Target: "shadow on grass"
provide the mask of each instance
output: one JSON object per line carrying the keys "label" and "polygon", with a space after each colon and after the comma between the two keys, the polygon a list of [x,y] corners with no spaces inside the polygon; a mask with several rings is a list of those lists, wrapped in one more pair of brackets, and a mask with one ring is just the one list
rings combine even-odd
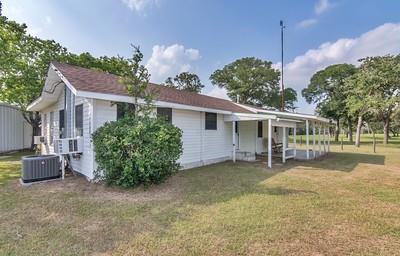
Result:
{"label": "shadow on grass", "polygon": [[353,171],[355,167],[359,164],[365,164],[384,165],[385,161],[385,155],[371,154],[354,153],[344,152],[330,152],[329,154],[320,158],[314,160],[304,161],[293,161],[295,166],[300,164],[303,166],[316,168],[324,170],[329,170],[349,172]]}

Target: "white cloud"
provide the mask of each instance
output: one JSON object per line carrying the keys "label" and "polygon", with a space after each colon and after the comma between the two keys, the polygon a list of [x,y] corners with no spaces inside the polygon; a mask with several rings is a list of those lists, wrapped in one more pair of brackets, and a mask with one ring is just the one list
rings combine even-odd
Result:
{"label": "white cloud", "polygon": [[302,55],[298,56],[291,62],[284,66],[284,77],[285,85],[293,88],[297,90],[300,101],[298,105],[301,107],[301,111],[312,112],[314,106],[307,105],[301,97],[301,90],[307,86],[312,75],[319,70],[323,69],[328,66],[334,64],[345,63],[358,64],[358,60],[367,56],[379,56],[389,54],[400,54],[400,23],[395,24],[391,23],[386,23],[367,32],[356,38],[343,38],[333,42],[328,42],[321,44],[318,48],[309,50]]}
{"label": "white cloud", "polygon": [[322,14],[334,6],[328,1],[330,0],[318,0],[315,5],[314,8],[315,17],[313,18],[306,19],[299,22],[296,26],[299,28],[307,28],[314,25],[318,22],[318,16]]}
{"label": "white cloud", "polygon": [[358,59],[368,56],[373,56],[391,54],[396,54],[400,53],[400,24],[387,23],[373,29],[356,38],[340,39],[333,43],[329,42],[323,43],[316,49],[310,49],[305,54],[298,56],[291,62],[284,66],[285,78],[285,83],[294,88],[301,89],[307,85],[312,74],[319,70],[324,68],[332,64],[343,63],[348,63],[357,64]]}
{"label": "white cloud", "polygon": [[200,58],[200,54],[199,50],[195,49],[187,49],[182,45],[174,44],[167,47],[163,45],[155,45],[152,50],[152,54],[146,65],[151,75],[151,81],[156,82],[164,82],[166,78],[170,76],[174,76],[179,73],[189,71],[192,69],[191,63],[197,60]]}
{"label": "white cloud", "polygon": [[227,92],[225,88],[220,88],[215,86],[211,91],[206,94],[206,95],[218,98],[230,100],[227,94]]}
{"label": "white cloud", "polygon": [[[380,56],[390,54],[400,54],[400,23],[395,24],[391,23],[386,23],[371,30],[355,38],[343,38],[333,42],[328,42],[321,44],[318,48],[309,50],[284,66],[284,76],[285,86],[297,89],[299,102],[296,104],[299,108],[299,112],[313,113],[315,106],[307,104],[301,95],[301,90],[307,86],[312,75],[319,70],[323,69],[330,65],[335,64],[344,63],[359,64],[358,60],[367,56]],[[226,98],[226,92],[222,89],[215,87],[207,95],[223,98]],[[275,63],[272,67],[280,70],[280,63]]]}
{"label": "white cloud", "polygon": [[316,24],[318,22],[317,19],[311,18],[313,19],[307,19],[300,22],[296,25],[297,27],[302,28],[307,28],[311,26]]}
{"label": "white cloud", "polygon": [[137,12],[141,12],[148,7],[154,5],[158,5],[158,0],[122,0],[123,3],[130,9]]}
{"label": "white cloud", "polygon": [[329,9],[330,9],[332,5],[330,4],[329,0],[319,0],[315,5],[314,10],[317,15],[319,15],[325,12]]}

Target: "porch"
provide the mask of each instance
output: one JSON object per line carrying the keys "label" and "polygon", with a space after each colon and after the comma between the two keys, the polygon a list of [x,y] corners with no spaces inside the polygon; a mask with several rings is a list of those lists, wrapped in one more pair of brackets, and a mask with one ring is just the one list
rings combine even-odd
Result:
{"label": "porch", "polygon": [[[313,115],[308,118],[299,116],[293,113],[277,112],[277,115],[244,114],[235,114],[225,117],[225,122],[232,122],[232,159],[234,163],[237,160],[247,161],[266,160],[267,167],[272,168],[272,164],[278,161],[284,163],[290,159],[294,159],[306,161],[314,159],[327,154],[330,150],[330,136],[329,122],[322,120],[314,120]],[[302,129],[306,139],[305,144],[299,148],[297,135],[298,129]],[[309,133],[312,129],[312,134]]]}

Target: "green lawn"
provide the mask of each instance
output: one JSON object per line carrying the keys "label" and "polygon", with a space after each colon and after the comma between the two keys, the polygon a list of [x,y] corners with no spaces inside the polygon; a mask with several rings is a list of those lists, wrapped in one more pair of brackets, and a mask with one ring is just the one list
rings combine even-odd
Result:
{"label": "green lawn", "polygon": [[148,189],[123,190],[88,183],[81,178],[69,178],[62,182],[54,182],[26,187],[18,186],[19,163],[15,161],[21,156],[0,159],[0,255],[110,255],[265,255],[316,255],[320,254],[339,255],[395,255],[400,253],[400,142],[397,138],[387,148],[378,143],[377,154],[372,153],[372,145],[366,141],[359,149],[346,144],[342,152],[340,146],[332,143],[330,155],[320,160],[308,162],[289,161],[286,165],[275,165],[272,170],[265,169],[265,163],[224,163],[180,172],[165,183]]}

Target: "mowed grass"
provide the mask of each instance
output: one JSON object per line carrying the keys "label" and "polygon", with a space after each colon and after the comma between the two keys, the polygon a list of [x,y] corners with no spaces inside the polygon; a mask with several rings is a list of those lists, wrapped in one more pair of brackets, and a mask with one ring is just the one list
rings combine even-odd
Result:
{"label": "mowed grass", "polygon": [[0,170],[10,173],[1,177],[0,194],[0,255],[208,255],[361,255],[395,255],[400,253],[400,141],[394,138],[392,144],[385,147],[378,143],[376,154],[372,153],[372,145],[367,140],[359,149],[346,144],[343,152],[338,144],[331,143],[332,153],[318,160],[308,162],[290,161],[285,165],[275,164],[273,170],[265,169],[265,163],[224,163],[180,172],[164,184],[146,189],[123,190],[88,183],[81,178],[69,177],[63,182],[54,182],[25,187],[19,186],[16,178],[20,170],[15,158],[0,158]]}

